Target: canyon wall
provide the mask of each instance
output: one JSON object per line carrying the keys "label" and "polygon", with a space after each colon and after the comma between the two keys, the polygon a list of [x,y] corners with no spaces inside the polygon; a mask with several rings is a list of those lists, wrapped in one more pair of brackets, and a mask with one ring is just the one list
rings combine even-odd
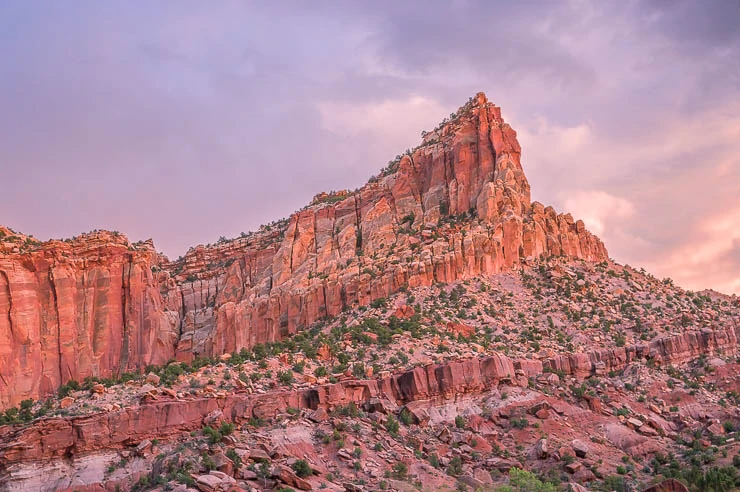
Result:
{"label": "canyon wall", "polygon": [[281,221],[239,238],[191,249],[184,257],[171,262],[157,254],[151,242],[131,244],[120,233],[96,232],[69,240],[40,243],[7,229],[0,229],[0,408],[51,394],[65,381],[93,375],[103,377],[141,369],[147,364],[159,364],[174,357],[186,361],[198,355],[215,355],[283,338],[322,319],[387,296],[401,289],[501,272],[532,256],[563,255],[598,262],[609,256],[601,241],[584,229],[584,224],[530,199],[530,189],[520,162],[521,150],[514,130],[502,120],[500,110],[480,93],[436,130],[425,135],[421,146],[392,162],[381,174],[356,191],[317,195],[311,205]]}
{"label": "canyon wall", "polygon": [[11,251],[18,248],[15,242],[5,243],[6,251],[0,253],[0,408],[27,398],[36,398],[54,393],[59,386],[70,379],[80,380],[93,375],[112,376],[128,369],[163,363],[173,356],[179,326],[176,314],[166,310],[150,266],[158,256],[150,244],[129,245],[125,238],[113,233],[91,233],[71,242],[52,241],[31,252]]}

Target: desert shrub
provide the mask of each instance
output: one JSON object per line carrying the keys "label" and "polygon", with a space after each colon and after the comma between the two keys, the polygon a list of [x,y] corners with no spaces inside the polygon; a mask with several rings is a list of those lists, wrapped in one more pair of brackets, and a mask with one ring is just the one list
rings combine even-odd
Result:
{"label": "desert shrub", "polygon": [[218,430],[213,428],[209,426],[207,426],[202,429],[203,435],[207,437],[210,444],[215,444],[221,441],[223,434]]}
{"label": "desert shrub", "polygon": [[447,474],[451,476],[455,477],[459,476],[462,472],[462,459],[458,456],[454,456],[450,461],[447,470]]}
{"label": "desert shrub", "polygon": [[304,478],[309,476],[312,474],[312,470],[309,464],[306,460],[301,459],[292,464],[291,466],[294,471],[299,477]]}
{"label": "desert shrub", "polygon": [[509,486],[497,489],[502,492],[514,491],[517,492],[555,492],[556,488],[552,483],[544,482],[531,472],[514,467],[509,472]]}
{"label": "desert shrub", "polygon": [[70,380],[59,388],[58,393],[59,399],[67,396],[73,391],[77,391],[81,389],[79,382],[74,380]]}
{"label": "desert shrub", "polygon": [[413,416],[409,410],[405,408],[403,409],[402,409],[399,415],[400,422],[407,426],[413,424],[414,420]]}
{"label": "desert shrub", "polygon": [[224,436],[232,434],[234,432],[235,426],[233,423],[222,422],[219,428],[219,432]]}
{"label": "desert shrub", "polygon": [[235,467],[238,468],[240,467],[242,462],[240,457],[233,448],[229,448],[226,452],[225,455],[233,462]]}
{"label": "desert shrub", "polygon": [[408,467],[405,462],[399,461],[393,465],[392,470],[392,476],[397,479],[402,480],[406,478],[408,473]]}
{"label": "desert shrub", "polygon": [[279,380],[281,384],[286,385],[292,384],[294,380],[293,371],[289,371],[285,370],[287,371],[279,371],[277,375]]}

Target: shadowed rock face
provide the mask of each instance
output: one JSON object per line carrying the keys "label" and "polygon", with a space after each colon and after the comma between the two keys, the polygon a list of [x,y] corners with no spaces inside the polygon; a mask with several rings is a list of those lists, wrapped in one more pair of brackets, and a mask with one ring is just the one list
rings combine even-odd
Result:
{"label": "shadowed rock face", "polygon": [[598,262],[608,257],[603,243],[568,214],[558,215],[553,208],[530,202],[530,189],[520,163],[521,150],[514,131],[481,92],[458,111],[456,117],[425,136],[421,145],[356,192],[317,196],[314,203],[281,222],[244,237],[190,250],[184,258],[171,262],[156,254],[151,242],[131,244],[120,234],[104,232],[84,235],[69,242],[52,241],[39,245],[4,228],[0,243],[0,407],[47,395],[65,381],[93,375],[104,377],[177,358],[186,361],[197,355],[215,355],[283,338],[323,318],[391,294],[406,286],[414,287],[506,271],[529,256],[562,255]]}

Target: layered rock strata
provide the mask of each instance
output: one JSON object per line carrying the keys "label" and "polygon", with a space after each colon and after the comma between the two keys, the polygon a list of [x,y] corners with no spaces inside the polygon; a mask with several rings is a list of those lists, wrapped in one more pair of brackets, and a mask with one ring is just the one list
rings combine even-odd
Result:
{"label": "layered rock strata", "polygon": [[0,233],[0,407],[48,395],[69,379],[81,380],[88,376],[108,377],[174,358],[187,361],[198,355],[217,355],[285,337],[318,321],[406,288],[506,271],[528,257],[563,255],[597,262],[608,258],[603,242],[585,230],[584,224],[530,199],[530,188],[520,163],[521,151],[515,132],[502,118],[500,110],[481,93],[460,108],[453,118],[425,136],[420,147],[393,162],[379,175],[357,191],[318,195],[311,205],[282,221],[236,239],[191,249],[183,258],[170,262],[156,253],[151,242],[131,244],[120,234],[103,232],[84,235],[67,242],[53,241],[42,244],[3,228]]}
{"label": "layered rock strata", "polygon": [[606,371],[620,371],[631,363],[653,359],[663,364],[679,364],[698,355],[737,355],[737,345],[740,329],[729,328],[720,330],[685,333],[666,337],[646,344],[541,360],[513,360],[501,354],[425,366],[373,380],[349,380],[293,391],[277,391],[260,395],[237,393],[220,398],[164,399],[112,412],[104,412],[78,417],[42,419],[26,427],[0,427],[0,477],[11,473],[13,465],[18,463],[62,458],[101,450],[118,449],[136,444],[146,439],[165,438],[202,427],[205,418],[217,411],[226,421],[245,422],[252,418],[271,418],[292,408],[305,409],[329,408],[354,403],[359,406],[387,403],[391,407],[422,401],[432,402],[445,400],[464,394],[482,393],[504,383],[527,386],[529,378],[553,370],[583,378]]}

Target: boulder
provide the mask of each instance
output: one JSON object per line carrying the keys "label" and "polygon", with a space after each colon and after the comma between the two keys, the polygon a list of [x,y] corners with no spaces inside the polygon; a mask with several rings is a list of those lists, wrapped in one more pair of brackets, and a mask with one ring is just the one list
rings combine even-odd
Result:
{"label": "boulder", "polygon": [[571,443],[571,447],[577,457],[582,458],[586,458],[589,451],[589,447],[583,442],[579,440],[573,440]]}
{"label": "boulder", "polygon": [[320,407],[311,413],[308,417],[312,422],[319,423],[325,421],[330,417],[327,412],[324,408]]}
{"label": "boulder", "polygon": [[69,408],[73,403],[74,405],[75,399],[73,398],[68,396],[63,398],[62,398],[59,403],[60,408],[65,409],[65,408]]}
{"label": "boulder", "polygon": [[233,476],[234,470],[234,462],[230,459],[222,452],[217,452],[211,457],[214,463],[217,471],[221,472],[228,476]]}
{"label": "boulder", "polygon": [[196,478],[196,485],[198,489],[202,492],[215,492],[221,487],[222,480],[214,475],[209,474],[207,475],[201,475]]}
{"label": "boulder", "polygon": [[538,440],[533,449],[533,454],[536,459],[543,460],[549,458],[549,450],[548,443],[547,439],[542,439]]}
{"label": "boulder", "polygon": [[273,468],[272,473],[273,478],[276,478],[287,485],[302,490],[312,490],[311,484],[306,480],[297,476],[295,472],[290,467],[283,465],[278,465]]}
{"label": "boulder", "polygon": [[679,481],[675,479],[668,479],[663,481],[649,487],[643,490],[643,492],[689,492],[689,490],[684,484]]}

